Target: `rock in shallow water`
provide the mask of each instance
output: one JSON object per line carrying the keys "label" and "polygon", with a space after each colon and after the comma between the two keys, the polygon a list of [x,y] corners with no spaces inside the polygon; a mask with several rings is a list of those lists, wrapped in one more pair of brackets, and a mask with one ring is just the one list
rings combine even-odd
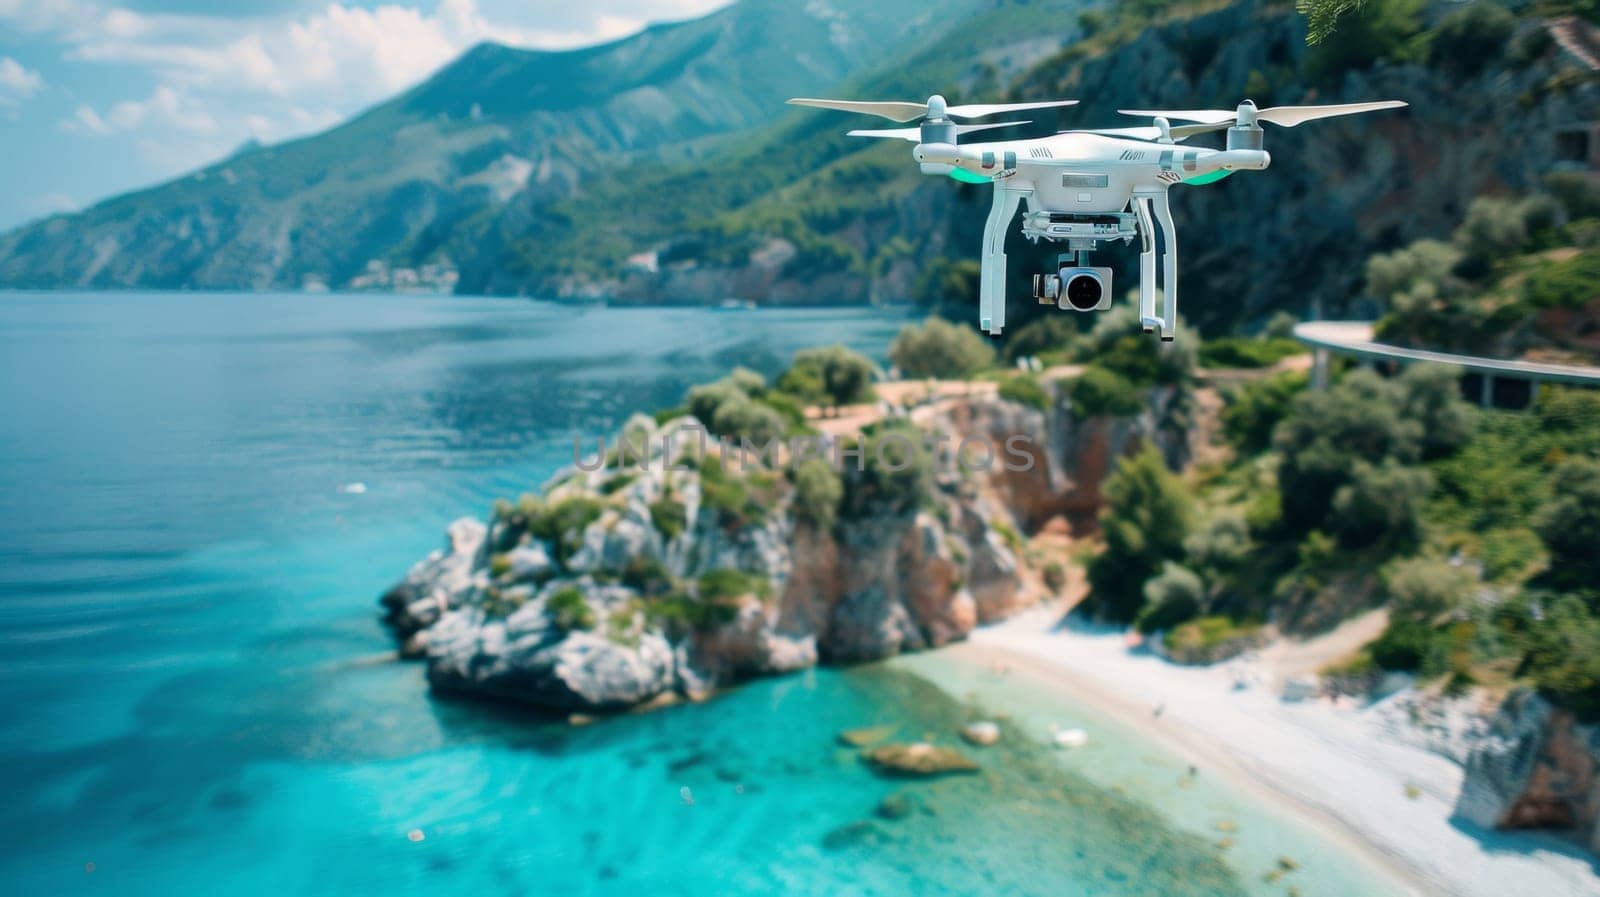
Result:
{"label": "rock in shallow water", "polygon": [[845,746],[861,748],[884,741],[893,736],[898,727],[891,724],[845,730],[839,733],[838,738],[839,742]]}
{"label": "rock in shallow water", "polygon": [[975,773],[980,769],[979,764],[955,749],[919,742],[910,744],[889,744],[868,750],[863,756],[876,771],[886,775],[926,777],[950,774]]}
{"label": "rock in shallow water", "polygon": [[961,728],[960,733],[961,737],[969,743],[978,746],[989,746],[995,744],[999,741],[1001,733],[998,725],[991,721],[976,721]]}

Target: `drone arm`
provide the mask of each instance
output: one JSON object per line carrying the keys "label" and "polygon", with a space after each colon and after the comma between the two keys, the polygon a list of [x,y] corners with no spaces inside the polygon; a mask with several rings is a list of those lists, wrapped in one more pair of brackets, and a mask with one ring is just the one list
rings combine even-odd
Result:
{"label": "drone arm", "polygon": [[1133,198],[1133,209],[1135,213],[1141,242],[1139,296],[1139,312],[1142,327],[1146,333],[1153,332],[1161,321],[1155,316],[1156,237],[1150,208],[1151,196],[1136,194]]}
{"label": "drone arm", "polygon": [[1161,230],[1163,271],[1162,275],[1163,305],[1160,323],[1160,338],[1164,341],[1172,341],[1175,337],[1177,314],[1177,254],[1176,233],[1170,210],[1168,191],[1164,189],[1152,197],[1155,216]]}
{"label": "drone arm", "polygon": [[992,335],[999,335],[1004,328],[1006,312],[1005,290],[1006,274],[1005,240],[1010,223],[1014,217],[1022,197],[1032,191],[1009,188],[996,181],[990,213],[985,226],[983,251],[981,259],[980,298],[980,328]]}

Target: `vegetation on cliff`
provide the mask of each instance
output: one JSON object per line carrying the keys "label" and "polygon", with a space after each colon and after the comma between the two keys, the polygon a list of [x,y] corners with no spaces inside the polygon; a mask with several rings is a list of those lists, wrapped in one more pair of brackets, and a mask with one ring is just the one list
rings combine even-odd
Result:
{"label": "vegetation on cliff", "polygon": [[1473,201],[1447,241],[1427,238],[1373,257],[1366,266],[1368,291],[1388,308],[1376,331],[1385,341],[1465,353],[1503,357],[1540,356],[1553,360],[1592,361],[1600,357],[1595,331],[1600,325],[1600,188],[1588,174],[1559,170],[1546,177],[1548,191],[1520,197],[1483,196]]}
{"label": "vegetation on cliff", "polygon": [[1380,638],[1343,670],[1382,668],[1444,678],[1451,687],[1529,681],[1555,703],[1593,719],[1600,713],[1600,566],[1593,561],[1600,514],[1600,394],[1547,386],[1530,412],[1472,409],[1460,397],[1456,373],[1448,369],[1419,366],[1387,379],[1365,369],[1346,372],[1327,392],[1308,392],[1303,375],[1283,373],[1231,390],[1223,421],[1232,456],[1177,479],[1150,450],[1122,460],[1105,488],[1104,551],[1090,562],[1090,611],[1152,631],[1169,630],[1168,646],[1201,645],[1247,635],[1264,621],[1301,633],[1328,629],[1352,613],[1387,604],[1392,620]]}

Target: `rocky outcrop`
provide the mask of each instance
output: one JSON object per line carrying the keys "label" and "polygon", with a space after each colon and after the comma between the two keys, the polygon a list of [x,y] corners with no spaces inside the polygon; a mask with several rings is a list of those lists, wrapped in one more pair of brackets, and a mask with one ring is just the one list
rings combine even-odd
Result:
{"label": "rocky outcrop", "polygon": [[759,467],[744,471],[666,456],[666,446],[698,445],[698,422],[686,416],[662,425],[638,416],[626,430],[651,448],[640,464],[566,470],[536,495],[498,507],[488,523],[460,520],[449,528],[448,544],[413,567],[382,599],[386,617],[412,656],[424,656],[433,688],[519,700],[557,711],[622,708],[672,695],[698,698],[739,679],[806,668],[820,661],[856,662],[949,643],[1023,605],[1018,558],[991,522],[1008,514],[956,477],[928,478],[926,496],[902,512],[872,512],[820,528],[792,513],[794,494],[782,470]]}
{"label": "rocky outcrop", "polygon": [[1578,724],[1570,713],[1553,707],[1532,690],[1514,691],[1484,723],[1485,731],[1474,742],[1464,761],[1465,777],[1455,813],[1460,817],[1485,828],[1516,829],[1557,829],[1570,832],[1592,850],[1600,851],[1600,726]]}
{"label": "rocky outcrop", "polygon": [[942,435],[950,445],[975,439],[992,448],[992,463],[933,456],[915,495],[884,502],[880,479],[841,477],[846,494],[835,520],[822,527],[797,510],[795,491],[784,465],[751,458],[709,466],[699,459],[701,424],[687,416],[662,424],[638,415],[623,430],[644,455],[563,470],[536,495],[498,506],[487,523],[464,519],[450,525],[447,545],[418,563],[381,600],[406,656],[424,658],[433,688],[519,700],[560,712],[619,708],[675,696],[698,699],[740,679],[804,669],[820,662],[853,663],[944,645],[1016,612],[1038,596],[1023,588],[1022,536],[1052,514],[1079,507],[1091,526],[1100,483],[1117,455],[1150,440],[1180,459],[1188,455],[1172,410],[1181,404],[1171,390],[1156,389],[1148,411],[1128,418],[1076,420],[1061,401],[1044,412],[992,397],[933,404],[912,414],[908,424]]}

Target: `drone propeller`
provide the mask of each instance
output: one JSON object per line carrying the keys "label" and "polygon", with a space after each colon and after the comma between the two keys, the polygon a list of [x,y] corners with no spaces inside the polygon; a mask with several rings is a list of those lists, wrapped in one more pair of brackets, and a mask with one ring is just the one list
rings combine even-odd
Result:
{"label": "drone propeller", "polygon": [[[920,127],[874,130],[854,130],[847,132],[847,136],[879,138],[896,138],[918,143],[922,142],[922,131]],[[1030,124],[1031,122],[1023,120],[994,123],[955,125],[957,135],[987,130]]]}
{"label": "drone propeller", "polygon": [[860,101],[802,98],[789,99],[788,104],[875,115],[899,122],[907,122],[922,118],[933,120],[978,118],[999,113],[1075,105],[1079,101],[1069,100],[1001,104],[979,104],[947,105],[942,96],[934,95],[924,104],[893,101]]}
{"label": "drone propeller", "polygon": [[1154,141],[1166,138],[1178,143],[1191,136],[1220,129],[1217,125],[1204,124],[1188,125],[1170,126],[1164,129],[1158,125],[1121,128],[1095,129],[1075,129],[1057,132],[1061,133],[1082,133],[1149,141]]}
{"label": "drone propeller", "polygon": [[[1305,122],[1326,118],[1407,106],[1403,101],[1383,101],[1334,105],[1300,106],[1285,106],[1257,109],[1252,101],[1246,100],[1235,110],[1202,109],[1194,110],[1119,110],[1122,114],[1136,116],[1163,117],[1201,123],[1182,127],[1196,133],[1206,130],[1217,130],[1235,125],[1247,126],[1256,122],[1269,122],[1282,127],[1293,127]],[[1181,128],[1174,128],[1174,139]]]}

